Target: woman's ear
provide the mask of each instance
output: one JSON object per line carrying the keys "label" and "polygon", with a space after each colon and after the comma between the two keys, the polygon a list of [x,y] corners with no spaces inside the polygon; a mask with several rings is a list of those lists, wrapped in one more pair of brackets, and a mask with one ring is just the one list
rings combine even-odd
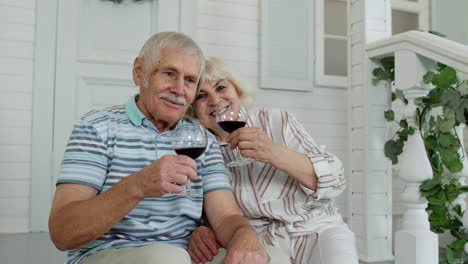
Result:
{"label": "woman's ear", "polygon": [[143,58],[141,57],[136,57],[134,61],[133,70],[133,78],[134,82],[137,86],[141,86],[144,76],[143,75],[144,71],[143,70]]}

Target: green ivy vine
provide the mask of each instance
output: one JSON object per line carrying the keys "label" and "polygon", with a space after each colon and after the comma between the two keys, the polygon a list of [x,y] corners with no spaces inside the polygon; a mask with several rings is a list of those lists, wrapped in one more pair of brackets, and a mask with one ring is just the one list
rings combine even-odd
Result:
{"label": "green ivy vine", "polygon": [[[431,84],[433,87],[427,95],[413,100],[416,107],[416,127],[409,125],[406,119],[396,120],[394,110],[388,110],[383,113],[386,121],[395,122],[399,128],[395,134],[384,146],[385,155],[391,160],[393,164],[397,164],[399,155],[403,152],[403,147],[409,136],[415,133],[420,133],[424,141],[426,153],[429,159],[433,173],[433,178],[422,183],[420,187],[421,195],[429,201],[426,209],[428,213],[431,230],[436,233],[443,233],[448,230],[455,238],[440,255],[440,263],[468,263],[464,249],[464,245],[468,241],[468,237],[462,223],[463,212],[461,206],[453,203],[459,195],[468,191],[468,186],[460,184],[459,180],[444,172],[457,173],[463,169],[463,153],[459,153],[461,142],[454,128],[463,123],[468,125],[468,80],[459,81],[455,70],[439,62],[437,71],[429,71],[423,77],[424,84]],[[386,57],[379,60],[382,66],[373,70],[374,81],[386,80],[394,82],[394,57]],[[395,89],[392,93],[392,101],[400,100],[405,104],[409,103],[401,90]],[[441,114],[433,114],[435,108],[442,108]]]}

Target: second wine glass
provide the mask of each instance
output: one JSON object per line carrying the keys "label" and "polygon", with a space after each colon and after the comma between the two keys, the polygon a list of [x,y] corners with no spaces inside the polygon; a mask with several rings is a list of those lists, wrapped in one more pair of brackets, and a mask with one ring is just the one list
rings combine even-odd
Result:
{"label": "second wine glass", "polygon": [[[247,122],[248,118],[247,113],[240,100],[231,100],[222,102],[217,106],[216,117],[216,121],[221,128],[226,132],[231,133],[240,128],[245,126]],[[229,167],[233,167],[245,165],[250,163],[254,160],[241,156],[239,148],[234,149],[235,160],[232,161],[226,164]]]}
{"label": "second wine glass", "polygon": [[[172,141],[172,145],[176,153],[180,155],[184,155],[189,157],[195,160],[204,152],[207,146],[207,136],[205,128],[199,124],[187,123],[183,123],[178,125],[175,130],[173,136]],[[190,179],[187,179],[187,184],[186,182],[185,188],[183,187],[181,194],[196,196],[196,194],[192,191]]]}

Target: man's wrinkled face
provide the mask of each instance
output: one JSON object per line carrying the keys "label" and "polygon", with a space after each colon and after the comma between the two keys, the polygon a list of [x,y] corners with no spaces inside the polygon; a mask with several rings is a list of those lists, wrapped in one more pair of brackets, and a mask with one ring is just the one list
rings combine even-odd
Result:
{"label": "man's wrinkled face", "polygon": [[194,99],[199,79],[200,69],[200,64],[198,56],[195,52],[182,52],[177,47],[171,46],[167,46],[160,51],[160,58],[155,67],[147,74],[143,68],[143,62],[141,58],[135,59],[134,72],[135,83],[140,86],[140,96],[137,104],[139,108],[147,118],[160,128],[159,125],[170,127],[184,116],[190,104]]}

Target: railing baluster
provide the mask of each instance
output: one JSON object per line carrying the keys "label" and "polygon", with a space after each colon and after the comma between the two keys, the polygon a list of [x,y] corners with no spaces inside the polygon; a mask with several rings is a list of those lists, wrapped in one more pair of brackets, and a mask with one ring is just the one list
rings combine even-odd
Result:
{"label": "railing baluster", "polygon": [[[401,157],[399,172],[399,177],[406,183],[405,188],[402,194],[402,200],[405,207],[405,211],[403,215],[402,228],[396,232],[395,239],[395,258],[397,264],[438,264],[438,236],[434,233],[430,231],[430,225],[428,219],[428,215],[425,209],[427,206],[427,200],[420,195],[419,187],[423,181],[427,180],[432,178],[433,174],[431,166],[425,150],[424,142],[419,130],[416,130],[415,134],[408,137],[404,150]],[[405,50],[395,52],[395,84],[396,88],[402,90],[408,102],[403,112],[403,119],[407,119],[409,125],[417,128],[415,121],[416,106],[413,101],[416,98],[426,95],[428,90],[424,88],[422,80],[423,72],[426,72],[428,67],[434,66],[432,62],[419,56],[413,52]]]}

